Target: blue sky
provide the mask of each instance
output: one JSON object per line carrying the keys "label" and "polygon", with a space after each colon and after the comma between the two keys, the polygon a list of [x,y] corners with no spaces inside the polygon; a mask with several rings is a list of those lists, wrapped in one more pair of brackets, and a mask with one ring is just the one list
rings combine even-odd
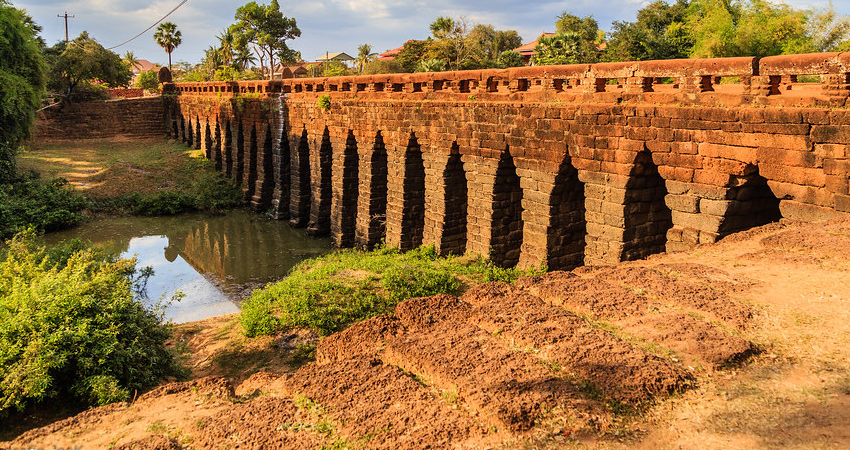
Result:
{"label": "blue sky", "polygon": [[[301,52],[304,60],[313,60],[327,52],[343,51],[355,56],[359,45],[368,42],[377,53],[399,46],[408,39],[422,39],[429,35],[429,24],[439,15],[464,16],[472,23],[492,24],[498,29],[516,29],[526,42],[533,41],[541,32],[554,30],[555,17],[564,10],[580,16],[592,15],[604,30],[610,30],[612,21],[634,21],[637,11],[648,2],[641,0],[580,0],[564,1],[532,0],[521,2],[502,0],[312,0],[294,2],[279,0],[283,14],[296,19],[303,35],[290,43],[291,47]],[[181,0],[157,0],[150,2],[123,0],[83,0],[71,1],[39,0],[13,1],[14,6],[27,10],[44,29],[42,35],[50,45],[64,38],[64,21],[56,15],[66,12],[77,17],[68,20],[71,39],[85,29],[106,48],[119,44],[145,29],[177,5]],[[217,44],[216,36],[232,22],[236,9],[247,1],[205,0],[190,0],[166,19],[175,23],[182,32],[183,42],[173,53],[173,61],[200,62],[205,48]],[[161,48],[154,43],[152,30],[134,41],[114,50],[120,54],[132,50],[138,58],[167,64],[167,57]],[[829,2],[817,0],[786,0],[788,4],[799,7],[827,7]],[[850,16],[850,0],[836,0],[833,5],[837,13]]]}

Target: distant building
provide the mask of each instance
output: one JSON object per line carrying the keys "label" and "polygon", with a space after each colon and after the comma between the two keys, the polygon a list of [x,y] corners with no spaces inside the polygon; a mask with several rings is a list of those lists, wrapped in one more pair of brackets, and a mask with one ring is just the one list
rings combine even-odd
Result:
{"label": "distant building", "polygon": [[514,49],[514,51],[519,52],[522,57],[525,65],[531,65],[531,61],[532,57],[536,54],[535,50],[539,41],[540,37],[550,37],[555,35],[557,33],[548,33],[544,32],[537,39],[532,42],[522,45]]}
{"label": "distant building", "polygon": [[141,59],[137,61],[137,65],[130,68],[135,76],[143,72],[152,70],[157,73],[163,67],[156,63],[152,63],[146,60]]}
{"label": "distant building", "polygon": [[320,57],[315,60],[318,62],[340,61],[346,63],[355,59],[347,54],[343,52],[338,52],[336,53],[327,53]]}
{"label": "distant building", "polygon": [[[404,46],[403,46],[388,50],[380,54],[377,60],[386,61],[390,61],[395,59],[399,53],[403,50]],[[409,40],[406,42],[421,42],[418,40]]]}
{"label": "distant building", "polygon": [[[532,58],[536,53],[535,49],[541,37],[551,37],[556,35],[556,33],[548,33],[544,32],[534,41],[523,45],[514,49],[514,50],[522,55],[524,64],[527,65],[532,65]],[[599,54],[603,53],[607,48],[607,42],[603,42],[595,45]]]}

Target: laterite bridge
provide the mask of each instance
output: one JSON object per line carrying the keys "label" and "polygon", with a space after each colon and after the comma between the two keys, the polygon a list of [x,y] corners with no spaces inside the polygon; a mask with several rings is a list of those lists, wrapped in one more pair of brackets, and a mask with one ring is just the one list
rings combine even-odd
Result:
{"label": "laterite bridge", "polygon": [[169,84],[165,89],[167,122],[171,135],[205,151],[217,167],[240,184],[258,210],[267,210],[314,235],[330,234],[338,246],[368,248],[382,241],[404,249],[433,243],[441,253],[476,252],[506,266],[569,268],[583,264],[610,263],[713,242],[731,233],[785,218],[812,220],[850,212],[850,52],[771,57],[660,61],[518,68],[514,69],[263,81]]}

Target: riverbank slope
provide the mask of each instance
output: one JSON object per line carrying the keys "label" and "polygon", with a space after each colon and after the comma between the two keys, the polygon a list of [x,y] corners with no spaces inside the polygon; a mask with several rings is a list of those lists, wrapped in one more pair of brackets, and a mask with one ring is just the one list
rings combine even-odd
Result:
{"label": "riverbank slope", "polygon": [[316,336],[299,330],[253,339],[243,338],[235,316],[180,325],[173,343],[181,349],[193,374],[189,382],[166,384],[127,403],[104,406],[24,433],[0,447],[78,446],[82,448],[420,448],[424,446],[476,448],[558,448],[567,444],[580,448],[835,448],[850,445],[850,254],[850,220],[815,225],[785,222],[748,231],[688,253],[661,254],[642,261],[523,278],[513,285],[491,283],[474,288],[459,298],[444,296],[401,302],[394,315],[368,320],[318,342],[315,362],[309,362]]}

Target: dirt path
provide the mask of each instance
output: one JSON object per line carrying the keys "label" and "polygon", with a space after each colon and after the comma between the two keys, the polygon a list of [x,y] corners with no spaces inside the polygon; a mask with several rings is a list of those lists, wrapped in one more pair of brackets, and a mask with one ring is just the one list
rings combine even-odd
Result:
{"label": "dirt path", "polygon": [[613,267],[595,267],[525,278],[512,285],[494,283],[476,287],[459,298],[447,296],[408,300],[399,305],[394,316],[375,317],[321,341],[315,350],[316,362],[301,365],[316,337],[302,332],[255,340],[240,338],[233,317],[183,325],[175,343],[185,347],[196,380],[162,386],[130,403],[105,406],[25,433],[0,447],[42,447],[75,445],[84,448],[375,448],[398,449],[441,448],[631,448],[652,449],[705,448],[849,448],[850,444],[850,226],[849,220],[816,225],[772,224],[687,253],[666,254]]}

